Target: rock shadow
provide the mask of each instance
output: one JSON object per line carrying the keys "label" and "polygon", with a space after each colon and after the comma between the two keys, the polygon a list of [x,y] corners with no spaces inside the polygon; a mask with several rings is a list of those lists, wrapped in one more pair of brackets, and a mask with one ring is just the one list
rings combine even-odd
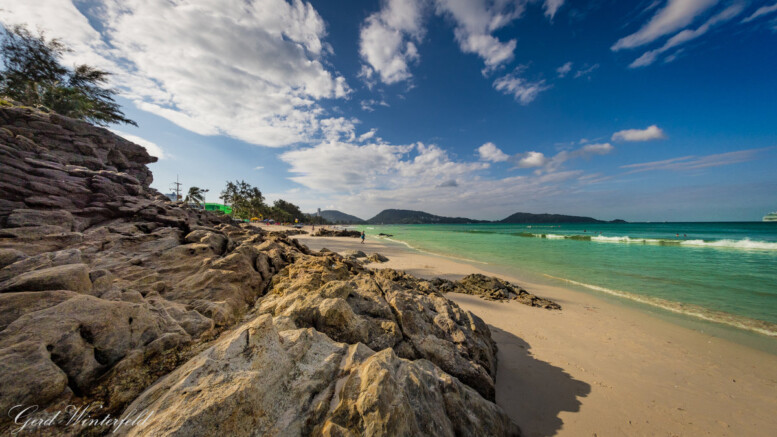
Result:
{"label": "rock shadow", "polygon": [[576,380],[561,368],[536,359],[530,352],[530,345],[522,339],[508,332],[489,325],[492,336],[499,346],[496,385],[496,401],[522,430],[525,437],[554,436],[564,423],[559,416],[562,411],[576,412],[580,410],[581,402],[578,398],[587,396],[591,391],[591,386],[583,381]]}

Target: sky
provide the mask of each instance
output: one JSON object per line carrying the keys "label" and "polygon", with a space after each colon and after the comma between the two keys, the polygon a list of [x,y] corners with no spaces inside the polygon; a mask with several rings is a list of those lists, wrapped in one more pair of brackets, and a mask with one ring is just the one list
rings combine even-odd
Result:
{"label": "sky", "polygon": [[192,185],[207,189],[206,200],[215,203],[227,180],[243,180],[259,188],[270,202],[280,198],[299,204],[305,212],[332,208],[367,219],[387,208],[416,209],[440,215],[499,220],[515,212],[571,214],[634,221],[751,221],[777,208],[777,0],[587,0],[290,0],[0,0],[0,19],[5,25],[22,24],[64,41],[73,49],[63,60],[69,65],[87,63],[110,71],[125,114],[140,126],[112,125],[111,130],[147,148],[159,161],[153,164],[154,188],[167,193],[177,177],[185,190]]}

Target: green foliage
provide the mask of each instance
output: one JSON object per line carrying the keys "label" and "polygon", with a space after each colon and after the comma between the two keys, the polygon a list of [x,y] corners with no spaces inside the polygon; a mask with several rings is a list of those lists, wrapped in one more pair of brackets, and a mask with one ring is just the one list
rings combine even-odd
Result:
{"label": "green foliage", "polygon": [[232,215],[237,218],[244,219],[249,219],[256,217],[265,216],[269,208],[265,205],[263,196],[260,190],[243,181],[228,182],[225,190],[222,191],[219,197],[226,204],[231,206],[233,210]]}
{"label": "green foliage", "polygon": [[34,35],[24,26],[5,27],[5,31],[0,48],[0,59],[2,66],[0,73],[0,94],[19,102],[23,105],[34,107],[100,125],[107,125],[111,123],[122,123],[137,125],[134,121],[127,119],[113,97],[117,91],[105,87],[108,81],[109,73],[87,65],[78,65],[71,70],[60,64],[63,53],[71,51],[58,39],[47,40],[43,34]]}
{"label": "green foliage", "polygon": [[270,206],[264,203],[264,198],[260,190],[241,180],[233,182],[227,181],[226,187],[219,196],[224,203],[231,206],[233,218],[245,219],[258,218],[275,220],[276,222],[293,223],[297,220],[302,223],[326,224],[326,221],[319,217],[312,217],[302,212],[297,205],[281,199],[277,200]]}
{"label": "green foliage", "polygon": [[194,186],[189,188],[188,192],[184,200],[186,203],[190,203],[203,204],[204,202],[204,195],[210,190],[206,189],[202,189],[198,187]]}

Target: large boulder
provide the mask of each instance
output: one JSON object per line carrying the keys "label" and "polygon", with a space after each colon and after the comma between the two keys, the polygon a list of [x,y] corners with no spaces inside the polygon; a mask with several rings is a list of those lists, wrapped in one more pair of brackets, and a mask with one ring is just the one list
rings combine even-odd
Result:
{"label": "large boulder", "polygon": [[129,406],[130,411],[153,411],[154,415],[137,426],[124,428],[121,433],[130,436],[150,435],[167,436],[218,435],[244,436],[267,435],[387,436],[392,435],[418,436],[433,435],[447,436],[464,435],[517,436],[521,433],[500,408],[426,360],[411,361],[399,358],[390,348],[377,353],[362,344],[349,345],[337,342],[313,329],[284,330],[279,332],[270,316],[264,315],[256,318],[223,338],[151,387]]}

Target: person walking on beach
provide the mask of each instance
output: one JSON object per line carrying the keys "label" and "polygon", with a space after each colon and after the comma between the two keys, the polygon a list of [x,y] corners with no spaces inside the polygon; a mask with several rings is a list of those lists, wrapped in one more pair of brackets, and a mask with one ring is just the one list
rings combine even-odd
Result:
{"label": "person walking on beach", "polygon": [[364,230],[361,234],[361,244],[364,244],[365,238],[365,234]]}

